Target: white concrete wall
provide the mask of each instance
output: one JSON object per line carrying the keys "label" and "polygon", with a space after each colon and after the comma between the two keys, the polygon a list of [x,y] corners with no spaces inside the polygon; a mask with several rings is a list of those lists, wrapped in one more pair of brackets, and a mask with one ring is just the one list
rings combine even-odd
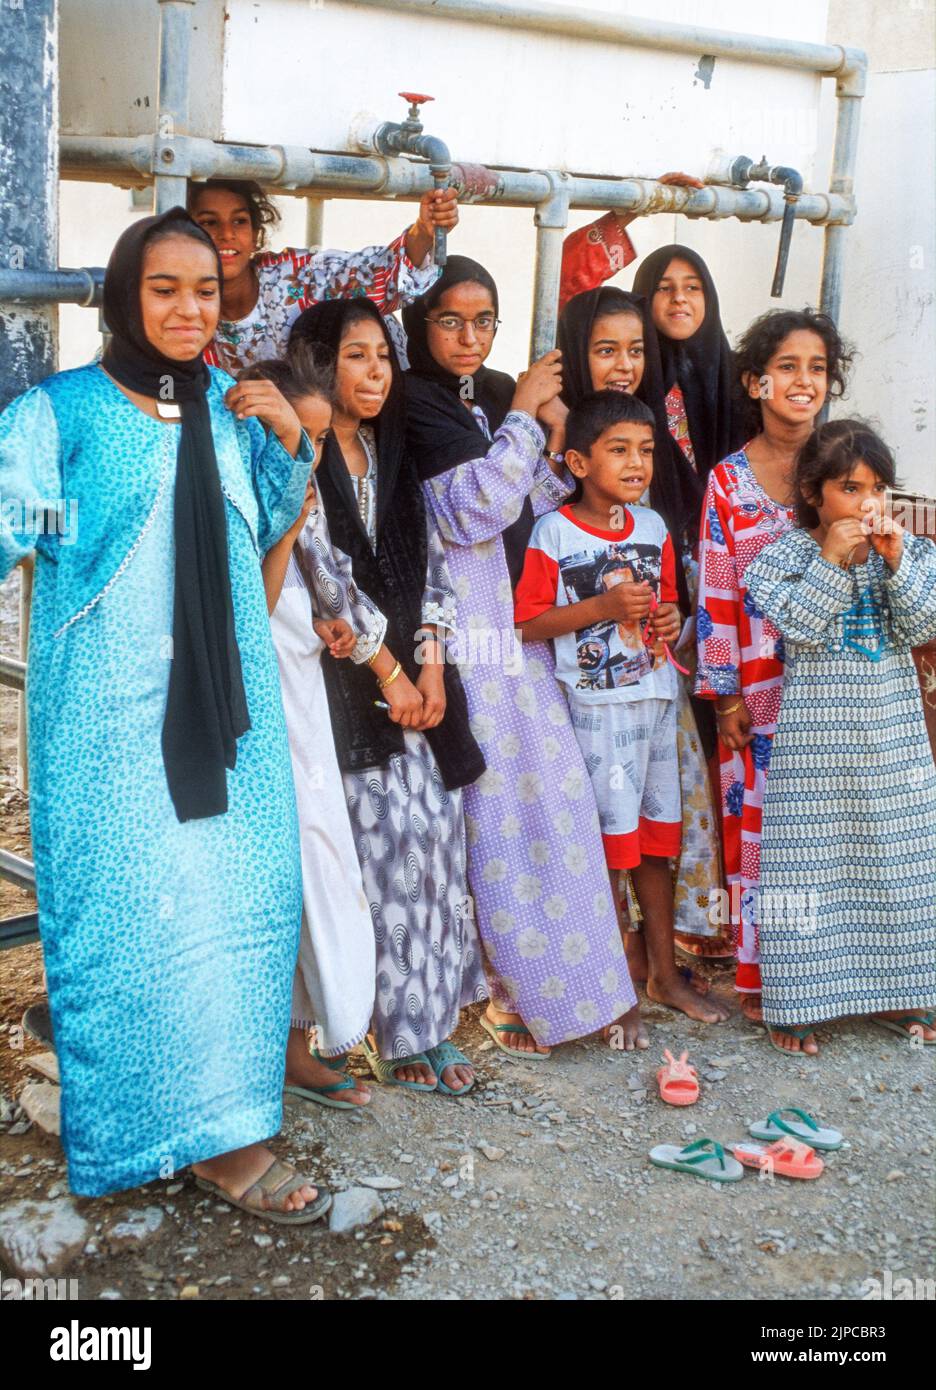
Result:
{"label": "white concrete wall", "polygon": [[[835,105],[833,84],[789,71],[717,62],[709,90],[694,80],[695,60],[554,39],[377,13],[329,2],[321,9],[300,0],[232,0],[226,53],[222,123],[226,138],[343,148],[352,118],[366,110],[385,119],[402,115],[399,87],[429,90],[438,100],[426,109],[427,128],[444,136],[456,158],[568,167],[583,172],[652,175],[677,167],[702,176],[714,148],[801,166],[809,188],[826,189]],[[886,0],[772,3],[753,11],[747,0],[717,0],[704,4],[634,0],[625,10],[661,19],[867,47],[873,72],[862,122],[857,225],[848,233],[843,326],[862,352],[846,409],[878,418],[910,484],[936,493],[934,355],[934,63],[927,35],[936,17],[936,0],[906,0],[896,20]],[[779,227],[658,217],[639,220],[631,229],[640,256],[674,239],[700,248],[718,282],[726,327],[733,337],[757,314],[777,303],[769,297]],[[451,246],[486,263],[501,286],[503,323],[491,364],[515,372],[525,364],[529,338],[534,240],[532,210],[467,207]],[[65,184],[61,209],[63,265],[100,264],[131,213],[128,191],[86,184]],[[324,243],[349,248],[390,238],[412,218],[412,205],[331,199],[326,206]],[[823,232],[800,222],[795,232],[783,305],[800,306],[818,300]],[[106,119],[135,132],[148,128],[137,105],[151,53],[143,42],[132,75],[109,68],[97,91],[120,108]],[[95,130],[92,48],[79,42],[63,77],[63,105],[72,129]],[[202,50],[194,76],[206,134],[219,113],[209,91],[216,70],[211,38],[216,0],[197,0]],[[97,344],[95,313],[67,308],[62,311],[62,365],[86,360]],[[284,223],[275,245],[304,245],[304,203],[283,196]],[[113,19],[115,0],[62,0],[63,13],[93,13],[99,36],[105,11]],[[589,0],[587,7],[621,11],[621,0]],[[491,86],[479,87],[470,74],[483,70],[497,75]],[[120,1],[142,17],[151,0]],[[585,224],[593,214],[575,212],[570,226]],[[633,279],[633,268],[616,278],[625,288]],[[275,63],[274,88],[264,76]]]}

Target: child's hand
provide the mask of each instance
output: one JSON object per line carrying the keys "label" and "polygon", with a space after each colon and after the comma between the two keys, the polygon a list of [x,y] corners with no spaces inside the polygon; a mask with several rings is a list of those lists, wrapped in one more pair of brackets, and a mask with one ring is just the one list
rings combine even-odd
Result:
{"label": "child's hand", "polygon": [[564,443],[565,428],[569,410],[558,394],[539,408],[538,419],[541,424],[545,426],[550,437],[549,446],[553,452],[562,452],[560,439]]}
{"label": "child's hand", "polygon": [[835,521],[830,525],[821,549],[822,557],[833,564],[846,568],[853,562],[862,563],[867,557],[869,546],[863,520],[857,517],[846,517]]}
{"label": "child's hand", "polygon": [[388,718],[402,727],[415,729],[419,729],[423,708],[423,697],[403,671],[385,688],[378,690],[377,698],[389,704]]}
{"label": "child's hand", "polygon": [[561,352],[555,348],[536,361],[524,372],[520,373],[510,409],[524,411],[535,418],[542,412],[542,408],[557,397],[562,388],[561,365]]}
{"label": "child's hand", "polygon": [[317,495],[313,480],[310,476],[299,514],[287,533],[287,535],[294,543],[302,531],[311,512],[318,502]]}
{"label": "child's hand", "polygon": [[741,695],[725,697],[726,708],[739,707],[728,714],[720,715],[717,719],[718,732],[722,742],[731,750],[740,752],[753,740],[751,715]]}
{"label": "child's hand", "polygon": [[327,647],[331,656],[337,659],[348,658],[354,650],[356,643],[355,634],[345,619],[326,620],[322,619],[317,619],[312,621],[314,630]]}
{"label": "child's hand", "polygon": [[457,199],[457,192],[454,188],[449,187],[441,189],[435,189],[424,194],[420,200],[417,226],[431,238],[436,227],[449,231],[458,224],[459,214]]}
{"label": "child's hand", "polygon": [[873,501],[865,505],[863,528],[865,535],[869,536],[871,545],[884,560],[892,571],[896,571],[902,558],[904,529],[893,516],[880,510],[880,505]]}
{"label": "child's hand", "polygon": [[239,421],[253,416],[259,418],[277,437],[293,458],[298,451],[301,435],[301,425],[294,409],[271,381],[264,379],[240,381],[230,388],[225,396],[225,403]]}
{"label": "child's hand", "polygon": [[423,698],[423,708],[421,720],[411,727],[422,730],[435,727],[443,720],[446,707],[446,697],[444,685],[444,666],[440,663],[424,663],[416,684],[416,688]]}
{"label": "child's hand", "polygon": [[659,603],[651,615],[651,621],[653,633],[658,640],[673,646],[678,639],[682,628],[682,619],[678,605],[671,603]]}
{"label": "child's hand", "polygon": [[644,581],[637,583],[632,580],[623,580],[610,587],[606,593],[599,596],[604,616],[619,622],[630,622],[644,620],[650,612],[653,595],[651,587]]}

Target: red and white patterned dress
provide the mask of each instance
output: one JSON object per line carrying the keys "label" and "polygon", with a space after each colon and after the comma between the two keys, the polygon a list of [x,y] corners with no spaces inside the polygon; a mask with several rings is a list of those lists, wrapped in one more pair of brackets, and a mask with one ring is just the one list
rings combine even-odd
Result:
{"label": "red and white patterned dress", "polygon": [[698,662],[695,690],[700,697],[742,696],[751,714],[753,741],[739,754],[718,741],[726,878],[729,887],[732,931],[738,954],[736,986],[741,992],[759,993],[760,978],[756,915],[763,793],[781,701],[784,664],[783,640],[775,627],[756,607],[744,584],[745,570],[754,558],[795,524],[794,511],[771,499],[757,480],[743,449],[719,463],[709,475],[702,516],[697,624]]}
{"label": "red and white patterned dress", "polygon": [[253,361],[284,356],[291,325],[304,309],[326,300],[367,296],[386,315],[429,289],[441,272],[428,256],[420,267],[414,267],[405,250],[405,232],[386,246],[370,246],[354,252],[289,248],[279,252],[260,252],[252,260],[260,284],[257,302],[248,315],[237,321],[220,320],[214,340],[205,351],[205,361],[235,374]]}

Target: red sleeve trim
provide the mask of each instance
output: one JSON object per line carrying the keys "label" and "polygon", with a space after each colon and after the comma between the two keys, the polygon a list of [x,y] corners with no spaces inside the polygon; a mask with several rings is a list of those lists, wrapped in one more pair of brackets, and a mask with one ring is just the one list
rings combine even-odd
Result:
{"label": "red sleeve trim", "polygon": [[521,623],[536,617],[555,606],[558,591],[559,569],[557,561],[539,549],[531,547],[527,550],[523,570],[515,594],[515,622]]}
{"label": "red sleeve trim", "polygon": [[660,601],[666,603],[673,603],[678,604],[679,596],[676,581],[676,563],[674,549],[671,538],[668,533],[664,540],[661,557]]}

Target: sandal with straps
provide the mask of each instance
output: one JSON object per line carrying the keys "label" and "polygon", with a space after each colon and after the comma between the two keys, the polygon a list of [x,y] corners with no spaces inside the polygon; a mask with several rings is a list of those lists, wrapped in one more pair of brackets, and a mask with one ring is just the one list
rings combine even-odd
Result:
{"label": "sandal with straps", "polygon": [[495,1024],[484,1013],[479,1020],[480,1025],[489,1035],[499,1050],[512,1060],[529,1061],[547,1061],[551,1056],[551,1050],[544,1053],[536,1051],[510,1047],[501,1040],[500,1034],[512,1034],[533,1037],[529,1029],[523,1025],[511,1024]]}
{"label": "sandal with straps", "polygon": [[690,1174],[715,1182],[735,1182],[743,1179],[743,1168],[735,1158],[726,1155],[721,1144],[709,1138],[702,1138],[681,1148],[672,1144],[660,1144],[650,1151],[649,1160],[656,1166]]}
{"label": "sandal with straps", "polygon": [[798,1058],[818,1056],[818,1053],[807,1053],[801,1048],[794,1051],[783,1047],[774,1040],[772,1034],[777,1033],[797,1039],[802,1043],[807,1037],[814,1035],[818,1025],[798,1027],[775,1024],[764,1024],[765,1031],[768,1041],[773,1049],[788,1057]]}
{"label": "sandal with straps", "polygon": [[797,1179],[814,1179],[820,1177],[825,1165],[813,1148],[794,1139],[780,1139],[767,1146],[761,1144],[739,1143],[732,1146],[732,1151],[736,1159],[745,1166],[760,1169],[767,1173]]}
{"label": "sandal with straps", "polygon": [[688,1064],[688,1051],[683,1051],[677,1061],[669,1049],[665,1049],[662,1055],[666,1065],[657,1070],[657,1080],[661,1098],[665,1103],[676,1106],[687,1106],[695,1103],[699,1097],[699,1086],[696,1069]]}
{"label": "sandal with straps", "polygon": [[[197,1187],[230,1205],[261,1219],[284,1225],[302,1225],[317,1220],[328,1212],[332,1203],[332,1193],[307,1176],[298,1173],[292,1166],[274,1158],[270,1166],[262,1176],[247,1188],[240,1198],[235,1198],[221,1186],[197,1175],[195,1179]],[[304,1185],[317,1188],[317,1197],[300,1210],[286,1211],[263,1203],[283,1202]]]}
{"label": "sandal with straps", "polygon": [[476,1077],[458,1089],[450,1088],[442,1079],[442,1072],[449,1066],[456,1065],[473,1066],[469,1059],[450,1041],[446,1040],[426,1050],[425,1056],[436,1076],[438,1091],[445,1095],[457,1097],[467,1095],[474,1087]]}
{"label": "sandal with straps", "polygon": [[936,1045],[936,1039],[925,1039],[922,1029],[936,1029],[936,1010],[917,1013],[908,1013],[904,1017],[896,1019],[886,1018],[879,1015],[870,1015],[870,1021],[880,1027],[896,1033],[916,1045],[929,1046]]}
{"label": "sandal with straps", "polygon": [[[791,1107],[773,1112],[764,1120],[751,1123],[748,1128],[749,1134],[756,1139],[768,1142],[787,1137],[791,1137],[806,1143],[819,1150],[828,1151],[839,1149],[843,1142],[843,1135],[835,1129],[821,1127],[811,1115],[801,1109]],[[787,1120],[784,1116],[795,1116],[794,1120]]]}
{"label": "sandal with straps", "polygon": [[362,1046],[374,1077],[381,1083],[420,1092],[433,1093],[438,1089],[438,1081],[431,1085],[422,1082],[406,1081],[397,1078],[396,1071],[406,1066],[424,1065],[435,1074],[434,1069],[425,1053],[418,1053],[402,1058],[382,1059],[369,1038],[364,1040]]}

